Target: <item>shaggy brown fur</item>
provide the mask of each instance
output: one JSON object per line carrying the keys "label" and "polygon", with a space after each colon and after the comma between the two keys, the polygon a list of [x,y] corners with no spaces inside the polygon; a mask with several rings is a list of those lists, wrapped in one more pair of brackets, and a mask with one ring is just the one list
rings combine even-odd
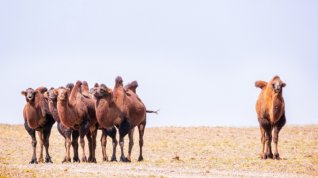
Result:
{"label": "shaggy brown fur", "polygon": [[[30,162],[32,164],[40,162],[43,162],[43,143],[45,147],[46,154],[45,163],[52,163],[51,158],[49,154],[49,139],[52,127],[55,122],[50,112],[49,112],[47,100],[42,93],[48,90],[44,87],[40,87],[35,90],[29,88],[21,93],[26,99],[26,103],[23,111],[23,115],[25,123],[24,124],[25,128],[31,137],[32,138],[33,154],[32,158]],[[40,148],[41,148],[39,161],[37,161],[36,155],[36,151],[37,139],[36,141],[35,131],[38,131],[38,135],[40,139]]]}
{"label": "shaggy brown fur", "polygon": [[[97,125],[96,117],[92,117],[93,111],[89,109],[86,102],[84,96],[80,93],[80,89],[82,84],[79,80],[74,87],[71,92],[68,88],[61,87],[53,91],[58,95],[57,108],[59,117],[63,125],[64,125],[68,128],[73,128],[71,129],[79,130],[80,140],[82,151],[82,161],[85,162],[87,161],[85,154],[85,144],[84,137],[86,134],[89,144],[90,155],[88,161],[92,162],[96,162],[95,154],[93,150],[96,145],[94,147],[94,142],[92,136],[96,133]],[[70,138],[67,138],[67,158],[70,159],[70,142],[71,144]],[[96,139],[95,142],[96,144]]]}
{"label": "shaggy brown fur", "polygon": [[[263,159],[269,158],[273,158],[272,148],[271,150],[272,133],[273,131],[273,141],[275,145],[274,159],[280,159],[277,146],[278,142],[278,136],[279,132],[284,125],[286,121],[285,112],[285,105],[284,100],[282,95],[283,89],[286,85],[277,75],[272,80],[268,82],[262,81],[256,81],[255,86],[262,89],[257,101],[256,106],[256,110],[260,127],[261,133],[261,140],[262,144],[261,157]],[[266,146],[266,151],[265,149]]]}

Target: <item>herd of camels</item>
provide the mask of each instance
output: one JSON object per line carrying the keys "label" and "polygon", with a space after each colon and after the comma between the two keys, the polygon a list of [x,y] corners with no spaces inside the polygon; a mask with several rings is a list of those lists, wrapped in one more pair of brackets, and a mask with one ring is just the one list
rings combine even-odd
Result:
{"label": "herd of camels", "polygon": [[[73,148],[73,162],[89,162],[96,163],[95,148],[96,150],[96,138],[98,129],[102,131],[101,141],[103,161],[108,161],[106,150],[107,136],[111,137],[113,149],[112,155],[109,161],[117,161],[116,154],[116,149],[118,142],[116,138],[117,129],[119,133],[119,143],[121,151],[120,161],[127,162],[131,162],[131,153],[134,142],[133,137],[135,127],[138,127],[139,135],[139,144],[140,152],[138,162],[143,160],[142,150],[144,142],[143,139],[146,123],[146,113],[157,113],[157,111],[147,110],[144,104],[135,91],[139,84],[135,81],[124,86],[122,77],[118,76],[115,80],[115,85],[113,89],[109,88],[104,84],[96,84],[90,90],[86,81],[78,81],[74,84],[70,83],[64,87],[54,88],[39,87],[35,89],[29,88],[20,93],[25,96],[26,102],[23,112],[24,124],[26,130],[32,139],[33,154],[30,163],[33,164],[40,162],[52,163],[49,151],[49,140],[52,127],[56,121],[58,130],[65,140],[65,156],[62,162],[71,162],[71,145]],[[274,76],[269,82],[261,81],[256,81],[254,85],[262,90],[256,102],[256,110],[261,133],[261,141],[262,145],[261,154],[262,159],[272,158],[275,159],[280,159],[278,151],[278,138],[279,132],[285,124],[286,120],[285,115],[285,105],[282,93],[283,88],[287,85],[281,80],[279,76]],[[127,158],[124,153],[124,137],[128,134],[129,140],[129,145]],[[40,144],[40,154],[37,160],[36,151],[37,142],[35,133],[38,133]],[[89,155],[87,159],[85,153],[85,135],[88,142]],[[79,158],[78,147],[78,138],[82,150],[81,159]],[[271,147],[272,138],[275,146],[274,155]],[[45,161],[43,157],[43,145],[46,153]]]}

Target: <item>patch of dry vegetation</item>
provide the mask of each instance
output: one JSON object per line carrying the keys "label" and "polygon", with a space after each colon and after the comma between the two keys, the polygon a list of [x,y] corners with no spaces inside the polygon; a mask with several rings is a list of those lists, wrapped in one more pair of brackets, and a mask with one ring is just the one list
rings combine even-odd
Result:
{"label": "patch of dry vegetation", "polygon": [[[168,127],[164,128],[146,128],[145,135],[144,155],[145,161],[141,162],[136,161],[139,154],[138,135],[136,130],[135,135],[135,143],[132,156],[132,163],[110,162],[101,162],[102,158],[100,142],[98,142],[96,152],[97,164],[82,163],[76,164],[60,164],[64,157],[64,138],[58,134],[56,127],[54,127],[52,133],[50,141],[50,152],[54,164],[47,164],[29,165],[28,163],[31,159],[32,153],[31,140],[29,136],[22,126],[0,125],[0,177],[95,177],[100,176],[115,177],[192,177],[219,176],[223,177],[232,176],[248,177],[259,176],[269,177],[273,176],[288,177],[299,177],[318,176],[318,126],[287,126],[283,128],[280,134],[280,155],[283,160],[260,160],[259,155],[261,146],[259,128],[253,128],[203,127],[183,128]],[[107,155],[111,156],[111,141],[108,137],[107,148]],[[118,160],[120,152],[118,147],[117,152],[117,158]],[[128,141],[126,137],[125,144],[128,149]],[[97,138],[100,139],[100,130]]]}

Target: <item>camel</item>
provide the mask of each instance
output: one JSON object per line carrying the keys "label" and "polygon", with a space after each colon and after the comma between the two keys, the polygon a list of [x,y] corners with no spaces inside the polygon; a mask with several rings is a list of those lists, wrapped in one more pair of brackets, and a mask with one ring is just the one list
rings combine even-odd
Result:
{"label": "camel", "polygon": [[[99,129],[102,130],[101,139],[100,138],[102,149],[103,161],[108,161],[108,157],[106,151],[107,140],[107,136],[111,137],[113,144],[113,153],[111,159],[111,161],[117,161],[116,156],[116,148],[118,143],[116,137],[117,130],[116,129],[114,126],[110,128],[107,129],[100,126],[100,123],[99,125]],[[94,100],[93,105],[94,109],[96,109],[95,104],[95,103],[97,100],[97,99],[93,94],[93,87],[90,91],[86,81],[84,81],[81,88],[81,93],[82,91],[83,95]],[[97,121],[99,116],[100,119],[100,115],[96,115],[98,114],[97,113],[95,110]],[[95,86],[97,85],[99,84],[95,84]]]}
{"label": "camel", "polygon": [[[54,89],[54,93],[58,96],[57,102],[57,106],[58,114],[62,124],[66,127],[74,129],[79,131],[80,142],[82,150],[82,159],[81,157],[82,162],[86,162],[87,160],[85,153],[85,143],[84,138],[86,134],[89,144],[89,155],[88,162],[96,162],[95,153],[96,143],[97,125],[97,121],[95,116],[95,110],[88,106],[88,102],[84,96],[80,93],[80,89],[83,82],[77,81],[74,87],[71,92],[68,88],[61,87],[57,89]],[[68,161],[70,158],[70,149],[71,139],[67,137],[67,152],[66,157]]]}
{"label": "camel", "polygon": [[[73,128],[68,128],[63,125],[60,120],[57,109],[57,96],[54,92],[54,88],[52,88],[47,91],[48,102],[49,104],[49,109],[54,119],[57,123],[57,128],[60,134],[64,137],[65,141],[65,150],[66,148],[67,142],[66,138],[71,138],[72,136],[72,145],[74,154],[73,158],[73,162],[80,162],[79,158],[78,157],[78,142],[79,132],[76,130],[71,129]],[[67,158],[67,156],[65,156],[63,161],[61,162],[63,163],[67,162],[71,162],[70,158]],[[66,88],[72,89],[74,85],[72,84],[67,84]],[[67,155],[67,149],[65,154]]]}
{"label": "camel", "polygon": [[[43,144],[46,152],[45,163],[52,163],[51,157],[49,154],[49,138],[51,133],[51,129],[55,121],[49,111],[47,101],[42,94],[48,90],[44,87],[40,87],[35,90],[31,88],[26,89],[26,90],[21,92],[22,95],[25,96],[26,102],[23,112],[24,121],[24,125],[26,130],[32,139],[33,155],[30,164],[36,164],[39,162],[43,162]],[[38,162],[36,155],[36,148],[37,142],[35,134],[37,130],[40,141],[40,156]]]}
{"label": "camel", "polygon": [[[285,111],[285,104],[282,93],[283,93],[283,89],[286,85],[280,78],[279,76],[274,76],[272,80],[268,82],[262,81],[256,81],[255,84],[256,87],[261,88],[261,92],[256,103],[256,110],[260,127],[261,135],[261,144],[262,142],[261,157],[263,159],[272,158],[276,159],[280,159],[278,151],[278,135],[280,131],[286,122]],[[273,156],[271,147],[272,135],[273,131],[273,141],[275,145],[275,151]]]}
{"label": "camel", "polygon": [[[123,86],[123,81],[121,77],[117,77],[115,81],[115,87],[112,91],[103,84],[101,86],[95,85],[93,93],[96,98],[96,103],[95,105],[96,109],[97,119],[101,127],[108,129],[115,125],[119,128],[119,131],[121,154],[120,160],[124,162],[131,162],[131,153],[134,142],[133,141],[133,137],[134,127],[138,125],[139,133],[139,139],[140,153],[138,161],[143,161],[142,151],[143,141],[143,136],[146,123],[146,110],[145,106],[139,98],[136,93],[130,90],[125,90]],[[125,157],[123,149],[124,149],[124,137],[128,134],[129,136],[129,142],[128,157]]]}
{"label": "camel", "polygon": [[[112,128],[108,129],[103,128],[99,126],[98,125],[98,129],[102,130],[101,140],[100,138],[102,149],[103,161],[108,161],[108,158],[106,153],[107,137],[108,136],[110,136],[112,138],[113,144],[113,154],[111,160],[112,161],[117,161],[116,156],[116,148],[118,143],[117,142],[116,135],[117,131],[115,127],[113,126]],[[81,87],[81,92],[84,97],[85,95],[84,102],[88,107],[88,108],[91,112],[94,118],[96,118],[95,103],[95,97],[91,95],[88,84],[86,81],[83,81]],[[95,145],[94,150],[96,149],[96,141],[94,145]],[[96,140],[96,135],[95,133],[95,139],[93,140]]]}

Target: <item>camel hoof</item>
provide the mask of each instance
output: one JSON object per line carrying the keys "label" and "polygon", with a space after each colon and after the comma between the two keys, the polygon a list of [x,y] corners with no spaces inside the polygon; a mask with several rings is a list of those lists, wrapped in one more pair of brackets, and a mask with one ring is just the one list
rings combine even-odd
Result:
{"label": "camel hoof", "polygon": [[82,162],[87,162],[87,160],[86,156],[82,158]]}
{"label": "camel hoof", "polygon": [[36,159],[32,159],[29,163],[30,164],[38,164],[37,160]]}
{"label": "camel hoof", "polygon": [[120,160],[120,161],[125,162],[132,162],[130,160],[125,157],[121,157]]}
{"label": "camel hoof", "polygon": [[264,155],[264,159],[271,158],[272,159],[273,158],[273,154],[271,153],[265,153]]}
{"label": "camel hoof", "polygon": [[80,163],[80,161],[78,157],[73,157],[73,163],[76,162]]}
{"label": "camel hoof", "polygon": [[273,159],[280,160],[280,158],[279,153],[275,153],[273,157]]}
{"label": "camel hoof", "polygon": [[91,163],[97,163],[96,158],[92,158],[88,161]]}
{"label": "camel hoof", "polygon": [[139,156],[138,161],[143,161],[144,160],[142,156]]}
{"label": "camel hoof", "polygon": [[40,163],[44,163],[44,159],[43,158],[39,158],[38,161]]}
{"label": "camel hoof", "polygon": [[45,159],[45,163],[53,163],[50,157],[48,157]]}
{"label": "camel hoof", "polygon": [[66,159],[66,158],[61,162],[64,163],[70,163],[71,161],[70,157],[69,159]]}
{"label": "camel hoof", "polygon": [[108,157],[104,157],[103,160],[104,162],[108,162]]}
{"label": "camel hoof", "polygon": [[117,159],[114,155],[111,159],[111,162],[117,162]]}

